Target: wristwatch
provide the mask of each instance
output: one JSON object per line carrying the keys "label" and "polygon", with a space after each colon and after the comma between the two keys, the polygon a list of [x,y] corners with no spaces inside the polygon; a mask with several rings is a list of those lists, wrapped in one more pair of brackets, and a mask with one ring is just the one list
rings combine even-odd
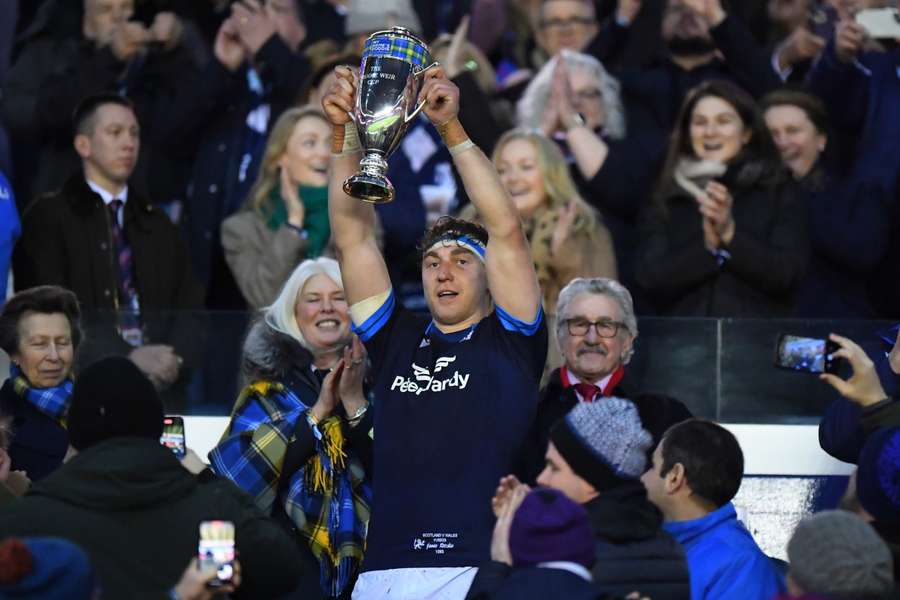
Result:
{"label": "wristwatch", "polygon": [[586,124],[585,120],[581,114],[577,112],[572,112],[565,120],[564,124],[567,131],[569,131],[575,128],[584,127]]}
{"label": "wristwatch", "polygon": [[356,421],[360,420],[367,411],[369,407],[369,403],[367,402],[357,410],[353,416],[348,418],[347,420],[352,423]]}

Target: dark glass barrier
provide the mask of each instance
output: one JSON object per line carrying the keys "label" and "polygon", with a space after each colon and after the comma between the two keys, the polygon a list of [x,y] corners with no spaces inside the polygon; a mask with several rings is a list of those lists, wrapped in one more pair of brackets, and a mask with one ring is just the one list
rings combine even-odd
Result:
{"label": "dark glass barrier", "polygon": [[[727,422],[758,423],[814,423],[837,394],[814,375],[774,368],[775,344],[780,333],[822,338],[833,331],[850,337],[874,353],[890,349],[876,334],[889,326],[889,322],[654,318],[641,318],[635,356],[626,368],[629,393],[634,394],[644,392],[670,395],[685,402],[696,415]],[[252,314],[240,312],[197,312],[144,313],[143,317],[145,344],[171,344],[184,361],[179,379],[163,393],[169,411],[192,415],[228,415],[241,385],[241,348]],[[84,314],[85,341],[78,354],[80,366],[109,354],[126,355],[132,349],[115,333],[116,314],[110,311],[89,311]]]}

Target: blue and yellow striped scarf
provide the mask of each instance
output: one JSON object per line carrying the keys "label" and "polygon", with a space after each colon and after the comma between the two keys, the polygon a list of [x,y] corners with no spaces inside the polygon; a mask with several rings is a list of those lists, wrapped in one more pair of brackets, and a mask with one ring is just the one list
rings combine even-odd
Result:
{"label": "blue and yellow striped scarf", "polygon": [[58,422],[61,426],[65,427],[65,419],[74,385],[72,378],[66,378],[58,386],[47,388],[34,388],[16,364],[10,363],[10,377],[13,382],[14,390],[24,399],[42,413]]}
{"label": "blue and yellow striped scarf", "polygon": [[290,476],[284,510],[307,541],[320,566],[320,584],[327,595],[339,596],[358,570],[364,553],[372,494],[359,460],[346,452],[340,417],[332,416],[320,423],[315,455],[295,473],[281,473],[287,448],[293,440],[297,419],[305,419],[307,408],[295,393],[280,383],[257,381],[247,386],[240,395],[233,411],[230,426],[209,456],[213,470],[231,480],[254,497],[257,505],[267,514],[272,514],[282,475]]}

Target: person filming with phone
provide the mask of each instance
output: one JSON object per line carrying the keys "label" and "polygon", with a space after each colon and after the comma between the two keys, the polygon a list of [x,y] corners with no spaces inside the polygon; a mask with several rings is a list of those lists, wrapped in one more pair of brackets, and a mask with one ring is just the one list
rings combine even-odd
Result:
{"label": "person filming with phone", "polygon": [[891,331],[897,336],[894,345],[889,352],[878,351],[873,353],[875,360],[860,345],[846,337],[832,334],[828,337],[840,347],[832,357],[843,359],[848,363],[852,371],[849,378],[844,379],[834,374],[823,374],[818,376],[840,393],[843,398],[835,400],[827,410],[819,426],[819,438],[822,449],[842,461],[856,464],[866,440],[867,432],[879,426],[900,426],[900,357],[900,328],[894,327]]}
{"label": "person filming with phone", "polygon": [[[185,568],[198,553],[201,522],[213,520],[233,523],[233,547],[241,560],[240,585],[234,598],[276,598],[293,591],[300,581],[297,566],[301,560],[294,541],[280,526],[256,508],[250,498],[225,479],[206,474],[196,478],[160,441],[164,423],[163,404],[153,384],[132,362],[123,357],[107,357],[84,368],[72,393],[67,419],[71,458],[61,467],[32,488],[26,497],[11,504],[0,513],[0,539],[10,536],[53,536],[68,539],[84,549],[94,565],[104,598],[165,598],[181,583]],[[235,583],[233,565],[231,583]]]}
{"label": "person filming with phone", "polygon": [[[900,88],[897,84],[900,67],[900,21],[897,9],[863,10],[855,13],[842,7],[834,38],[826,47],[809,75],[808,88],[823,100],[838,132],[855,141],[853,149],[855,175],[873,181],[887,191],[887,197],[895,197],[900,187],[897,174],[900,170]],[[892,238],[887,254],[882,260],[876,273],[871,278],[870,294],[880,314],[894,314],[900,300],[896,282],[900,276],[900,243]],[[897,231],[900,226],[900,212],[894,210],[891,220],[891,231]],[[867,43],[874,38],[887,50],[883,52],[868,49]]]}

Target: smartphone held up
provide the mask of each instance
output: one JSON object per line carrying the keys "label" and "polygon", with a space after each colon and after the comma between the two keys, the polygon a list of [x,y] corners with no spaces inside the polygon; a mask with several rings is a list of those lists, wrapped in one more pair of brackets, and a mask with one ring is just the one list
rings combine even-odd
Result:
{"label": "smartphone held up", "polygon": [[855,21],[864,28],[870,37],[877,39],[900,39],[900,11],[896,8],[887,7],[883,8],[875,8],[862,10],[855,14]]}
{"label": "smartphone held up", "polygon": [[775,354],[775,366],[782,369],[819,374],[836,372],[837,362],[832,355],[840,348],[835,342],[825,339],[804,337],[793,335],[783,334],[778,337]]}
{"label": "smartphone held up", "polygon": [[207,583],[207,587],[216,588],[231,583],[234,573],[235,548],[234,535],[235,529],[233,521],[202,521],[199,526],[200,534],[198,553],[199,566],[201,570],[216,569],[216,576]]}
{"label": "smartphone held up", "polygon": [[164,446],[171,449],[177,458],[180,460],[184,458],[186,450],[184,422],[182,417],[178,416],[165,416],[163,423],[163,432],[160,439],[160,443]]}

